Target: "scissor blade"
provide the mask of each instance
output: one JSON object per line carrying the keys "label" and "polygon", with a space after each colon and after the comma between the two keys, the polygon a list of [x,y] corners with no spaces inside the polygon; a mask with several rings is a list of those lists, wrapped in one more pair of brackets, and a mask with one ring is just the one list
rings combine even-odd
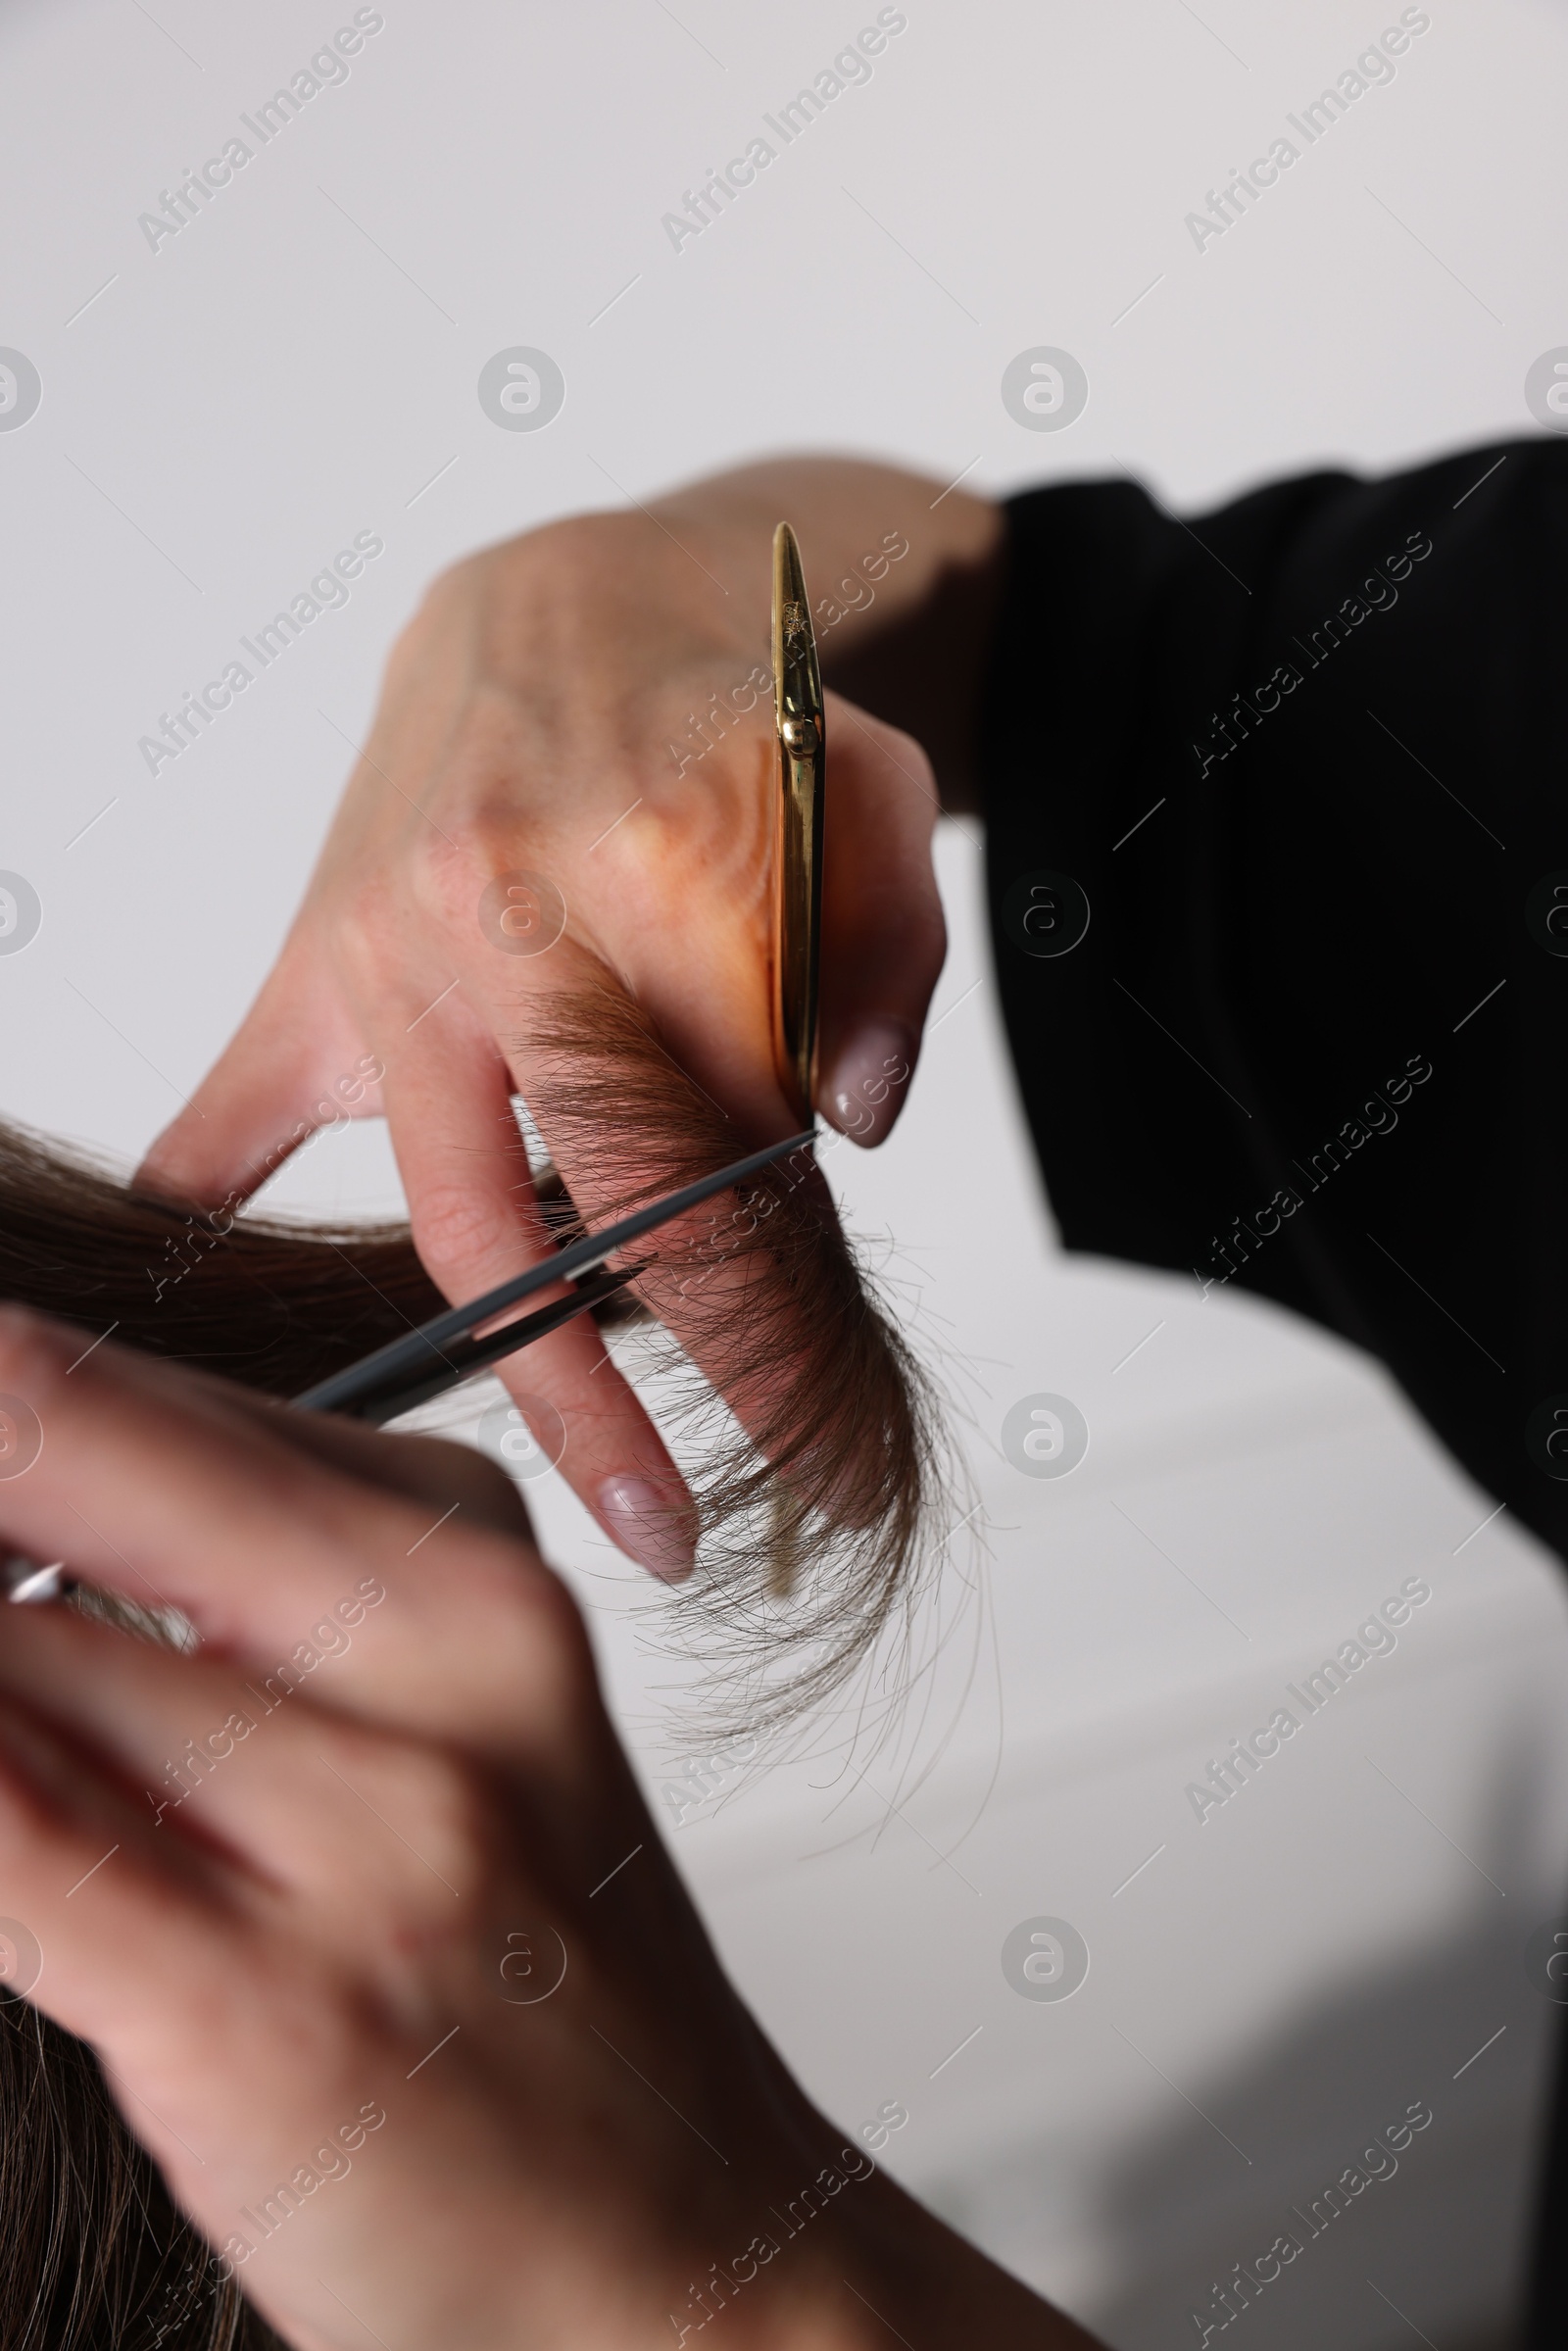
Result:
{"label": "scissor blade", "polygon": [[815,1129],[808,1129],[700,1180],[558,1251],[548,1259],[466,1304],[451,1308],[326,1380],[315,1385],[293,1400],[296,1408],[352,1411],[361,1398],[427,1376],[432,1353],[451,1352],[456,1343],[467,1340],[476,1327],[536,1292],[599,1267],[612,1253],[813,1141]]}
{"label": "scissor blade", "polygon": [[480,1372],[521,1350],[615,1295],[646,1268],[640,1265],[620,1271],[593,1273],[578,1285],[571,1296],[520,1316],[482,1337],[450,1342],[446,1349],[429,1348],[424,1372],[385,1382],[374,1390],[361,1393],[354,1404],[336,1406],[370,1425],[381,1426],[475,1377]]}

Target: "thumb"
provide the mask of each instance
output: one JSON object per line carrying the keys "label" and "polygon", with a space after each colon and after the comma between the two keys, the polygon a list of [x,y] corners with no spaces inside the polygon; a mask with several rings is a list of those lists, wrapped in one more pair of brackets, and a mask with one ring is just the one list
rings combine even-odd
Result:
{"label": "thumb", "polygon": [[929,1002],[946,955],[946,930],[933,868],[932,838],[940,807],[930,760],[913,739],[831,693],[826,697],[828,755],[824,848],[817,1108],[832,1125],[866,1148],[886,1140],[906,1099]]}

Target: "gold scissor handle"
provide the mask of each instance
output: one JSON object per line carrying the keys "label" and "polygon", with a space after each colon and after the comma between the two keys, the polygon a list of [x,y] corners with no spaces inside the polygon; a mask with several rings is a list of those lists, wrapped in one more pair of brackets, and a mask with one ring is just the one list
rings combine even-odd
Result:
{"label": "gold scissor handle", "polygon": [[778,755],[778,791],[774,849],[773,1024],[775,1061],[779,1079],[798,1116],[810,1118],[815,1095],[821,908],[825,755],[824,707],[816,648],[798,545],[789,523],[779,522],[773,538],[772,653]]}

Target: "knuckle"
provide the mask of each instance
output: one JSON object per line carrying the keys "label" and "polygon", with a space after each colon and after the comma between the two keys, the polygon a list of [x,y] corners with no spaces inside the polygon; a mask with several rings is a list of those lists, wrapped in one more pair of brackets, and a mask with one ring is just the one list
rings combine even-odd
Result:
{"label": "knuckle", "polygon": [[471,1495],[470,1508],[475,1517],[506,1531],[531,1536],[531,1524],[518,1490],[502,1466],[487,1454],[476,1453],[472,1447],[452,1442],[449,1448],[468,1483]]}
{"label": "knuckle", "polygon": [[471,921],[491,864],[495,826],[491,810],[466,805],[442,808],[441,833],[419,841],[412,860],[409,877],[411,896],[421,914],[457,932]]}
{"label": "knuckle", "polygon": [[493,1529],[508,1538],[531,1540],[531,1524],[519,1491],[498,1460],[465,1443],[428,1435],[399,1434],[382,1439],[427,1474],[428,1484],[421,1483],[420,1494],[433,1501],[446,1497],[460,1502],[465,1524]]}
{"label": "knuckle", "polygon": [[[356,1907],[369,1894],[387,1916],[430,1909],[440,1918],[460,1921],[480,1904],[499,1872],[507,1837],[507,1814],[501,1792],[483,1767],[442,1747],[337,1723],[324,1738],[322,1759],[353,1794],[336,1788],[346,1844],[336,1837],[321,1846],[322,1861],[344,1900]],[[368,1841],[362,1828],[368,1803],[393,1835]]]}
{"label": "knuckle", "polygon": [[570,1716],[593,1701],[598,1687],[591,1647],[581,1608],[562,1579],[545,1565],[531,1545],[520,1549],[515,1541],[470,1534],[464,1548],[443,1562],[447,1600],[455,1601],[461,1578],[463,1614],[482,1633],[487,1667],[497,1686],[527,1693],[528,1708],[546,1701],[553,1713],[562,1708]]}
{"label": "knuckle", "polygon": [[483,754],[476,745],[467,720],[452,753],[439,833],[419,843],[411,867],[410,887],[413,904],[424,919],[441,925],[456,938],[471,946],[478,937],[479,906],[485,888],[494,878],[538,856],[530,843],[530,815],[519,804],[521,789],[514,773],[502,766],[498,772],[495,749]]}
{"label": "knuckle", "polygon": [[388,1773],[389,1817],[403,1825],[406,1837],[429,1870],[418,1872],[419,1891],[424,1892],[427,1874],[444,1881],[466,1913],[481,1903],[495,1876],[505,1841],[504,1812],[497,1791],[480,1770],[437,1751],[409,1751],[399,1758]]}
{"label": "knuckle", "polygon": [[524,1647],[535,1674],[543,1667],[547,1680],[560,1679],[564,1689],[580,1678],[592,1683],[592,1657],[581,1608],[561,1578],[540,1561],[531,1574],[515,1580],[514,1638]]}

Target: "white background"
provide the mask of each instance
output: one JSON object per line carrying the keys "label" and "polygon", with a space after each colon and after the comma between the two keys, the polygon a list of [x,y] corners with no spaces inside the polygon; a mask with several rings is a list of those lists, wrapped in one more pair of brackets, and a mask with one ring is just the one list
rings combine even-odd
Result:
{"label": "white background", "polygon": [[[1565,24],[1559,7],[1435,0],[1431,28],[1233,230],[1200,254],[1183,220],[1397,17],[1366,0],[1285,14],[1250,0],[974,7],[910,0],[907,28],[718,221],[676,253],[660,220],[875,15],[828,0],[769,13],[712,0],[544,9],[387,0],[384,30],[182,233],[151,251],[136,220],[349,19],[320,0],[238,13],[193,0],[10,0],[0,17],[0,341],[33,360],[44,402],[0,447],[0,861],[38,890],[44,928],[0,969],[0,1102],[9,1115],[133,1155],[220,1049],[272,957],[370,709],[387,641],[434,568],[479,541],[774,447],[865,449],[987,489],[1127,467],[1184,511],[1283,470],[1329,463],[1376,468],[1532,428],[1521,391],[1530,361],[1568,338],[1562,289]],[[944,1693],[949,1749],[918,1788],[880,1765],[854,1786],[824,1762],[761,1776],[671,1834],[742,1983],[812,2088],[851,2130],[890,2097],[911,2112],[887,2160],[996,2251],[1129,2347],[1197,2340],[1187,2310],[1415,2097],[1436,2114],[1401,2165],[1246,2315],[1253,2346],[1478,2340],[1512,2292],[1548,2018],[1523,1982],[1521,1944],[1568,1884],[1563,1602],[1548,1562],[1466,1487],[1367,1364],[1271,1310],[1058,1255],[1016,1119],[994,1019],[972,826],[942,843],[955,948],[905,1129],[881,1160],[833,1159],[857,1226],[895,1236],[916,1328],[958,1363],[993,1535],[974,1690]],[[1412,1573],[1435,1592],[1400,1642],[1225,1813],[1198,1826],[1182,1786]],[[363,529],[386,552],[197,745],[151,777],[136,742]],[[546,1533],[595,1609],[616,1699],[661,1784],[659,1681],[625,1612],[642,1593],[559,1489],[534,1489]],[[995,1448],[1006,1404],[1037,1389],[1072,1395],[1094,1432],[1089,1459],[1062,1485],[1026,1485]],[[1060,2007],[1017,2000],[997,1964],[1006,1931],[1036,1914],[1067,1915],[1091,1944],[1090,1981]],[[1066,346],[1089,371],[1089,409],[1058,436],[1020,430],[997,390],[1007,360],[1034,344]],[[565,372],[566,406],[543,432],[499,432],[474,398],[479,367],[514,344],[542,346]],[[378,1129],[308,1152],[275,1191],[300,1205],[382,1206],[398,1193]]]}

